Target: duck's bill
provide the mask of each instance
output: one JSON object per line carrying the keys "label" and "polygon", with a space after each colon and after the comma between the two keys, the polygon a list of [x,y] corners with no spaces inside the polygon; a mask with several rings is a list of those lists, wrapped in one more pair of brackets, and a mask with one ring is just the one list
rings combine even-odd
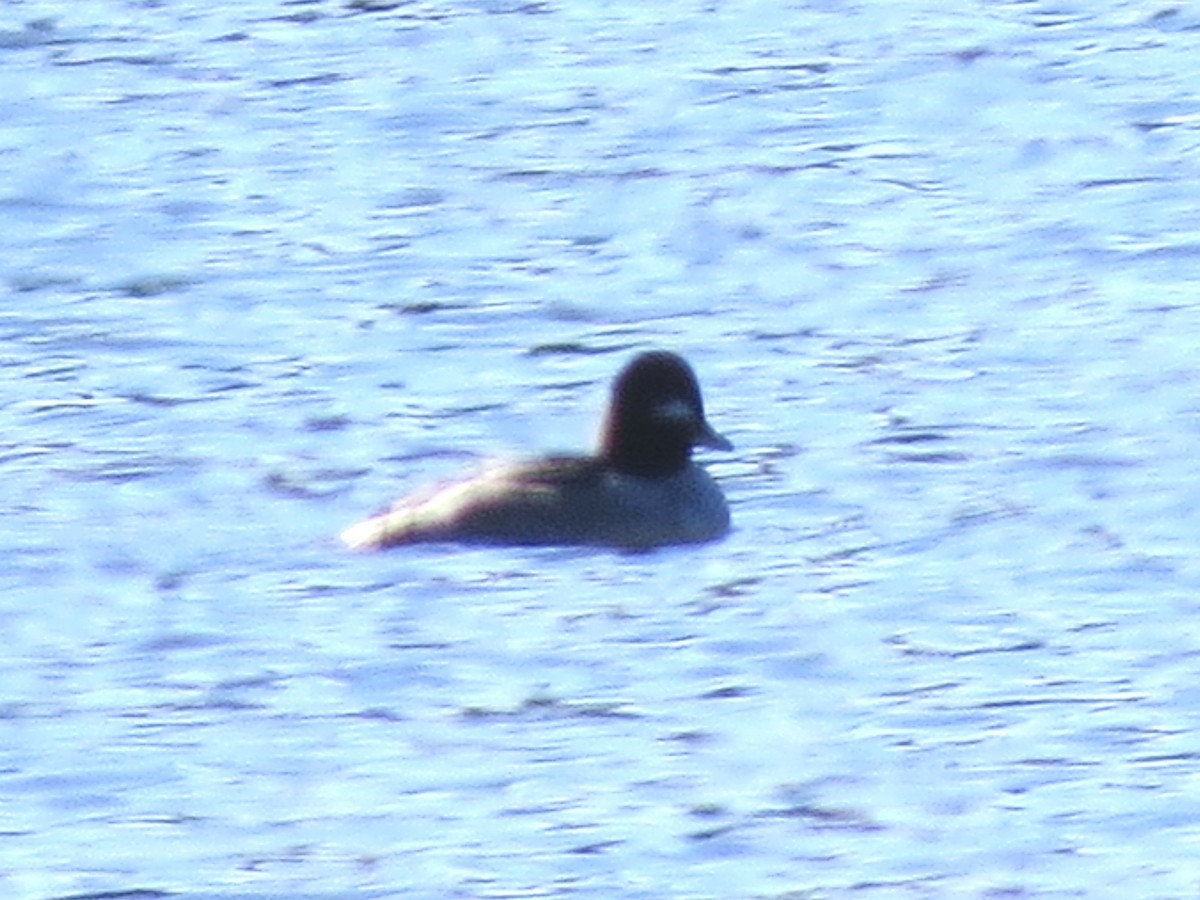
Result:
{"label": "duck's bill", "polygon": [[726,438],[717,432],[706,422],[702,422],[699,427],[695,442],[697,446],[722,451],[733,451],[734,445]]}

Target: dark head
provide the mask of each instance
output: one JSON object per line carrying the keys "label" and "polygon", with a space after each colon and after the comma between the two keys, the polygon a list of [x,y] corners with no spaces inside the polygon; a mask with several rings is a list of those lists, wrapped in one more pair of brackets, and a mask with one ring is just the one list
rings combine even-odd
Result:
{"label": "dark head", "polygon": [[729,451],[733,445],[712,429],[705,419],[700,391],[692,368],[680,357],[664,350],[639,354],[621,371],[615,382],[601,440],[600,455],[617,470],[629,474],[651,477],[664,477],[682,470],[688,463],[694,445]]}

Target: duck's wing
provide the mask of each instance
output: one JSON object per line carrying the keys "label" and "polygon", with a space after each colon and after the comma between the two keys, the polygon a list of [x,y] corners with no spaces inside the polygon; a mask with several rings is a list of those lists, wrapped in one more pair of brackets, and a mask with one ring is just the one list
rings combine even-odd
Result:
{"label": "duck's wing", "polygon": [[603,504],[604,467],[594,457],[560,456],[535,461],[498,466],[472,479],[400,501],[388,510],[346,529],[340,537],[352,549],[376,549],[403,544],[436,541],[511,544],[567,544],[592,542],[597,504]]}

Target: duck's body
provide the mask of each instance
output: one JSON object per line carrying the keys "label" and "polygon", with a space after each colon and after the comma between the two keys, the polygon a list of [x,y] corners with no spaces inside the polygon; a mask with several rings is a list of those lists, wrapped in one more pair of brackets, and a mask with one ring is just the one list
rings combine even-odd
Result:
{"label": "duck's body", "polygon": [[729,509],[716,481],[690,459],[693,445],[731,450],[731,445],[707,425],[695,377],[685,361],[673,354],[658,352],[639,355],[624,369],[616,381],[599,451],[595,456],[555,456],[527,462],[495,465],[473,478],[418,497],[402,500],[385,512],[348,528],[341,537],[353,549],[371,549],[428,541],[526,545],[592,545],[637,548],[707,541],[723,536],[729,529]]}

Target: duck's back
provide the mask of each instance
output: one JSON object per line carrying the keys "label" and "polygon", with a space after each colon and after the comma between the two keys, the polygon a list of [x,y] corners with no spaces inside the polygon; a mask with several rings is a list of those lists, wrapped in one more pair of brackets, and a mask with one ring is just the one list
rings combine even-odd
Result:
{"label": "duck's back", "polygon": [[390,510],[347,529],[342,538],[352,547],[366,549],[429,541],[538,545],[596,545],[638,548],[673,543],[689,543],[714,539],[728,531],[729,516],[723,495],[709,475],[693,464],[669,478],[645,478],[616,472],[595,457],[559,456],[532,462],[497,466],[470,480],[443,488],[423,499],[402,502]]}

